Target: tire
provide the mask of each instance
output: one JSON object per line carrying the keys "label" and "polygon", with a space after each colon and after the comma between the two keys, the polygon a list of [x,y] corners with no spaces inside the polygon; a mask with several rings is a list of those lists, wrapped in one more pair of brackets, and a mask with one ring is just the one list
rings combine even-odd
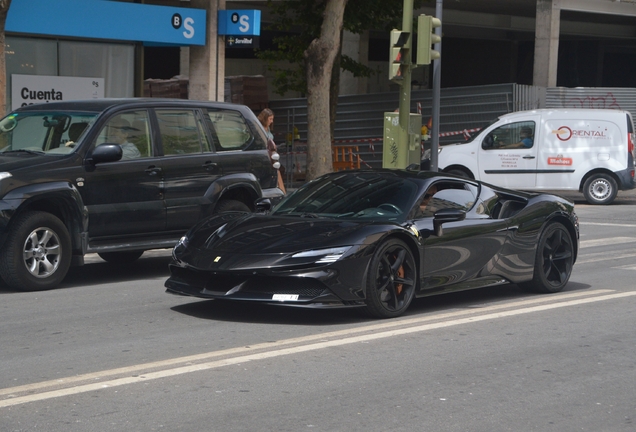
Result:
{"label": "tire", "polygon": [[103,260],[113,264],[118,264],[120,265],[132,263],[141,257],[144,251],[124,251],[120,252],[113,252],[97,253]]}
{"label": "tire", "polygon": [[471,178],[471,177],[465,170],[457,168],[456,168],[446,171],[446,173],[460,177],[465,178]]}
{"label": "tire", "polygon": [[614,201],[616,197],[618,189],[616,181],[610,176],[606,174],[596,174],[589,177],[585,182],[583,188],[584,196],[588,203],[596,205],[607,205]]}
{"label": "tire", "polygon": [[543,293],[553,293],[561,291],[570,278],[574,261],[574,246],[570,235],[567,229],[560,223],[551,223],[544,230],[540,237],[536,253],[535,260],[533,277],[532,281],[521,284],[520,285],[524,290]]}
{"label": "tire", "polygon": [[217,205],[214,212],[216,213],[231,212],[251,212],[250,208],[247,205],[240,201],[236,200],[226,199],[228,200],[221,200]]}
{"label": "tire", "polygon": [[0,273],[6,284],[15,289],[25,291],[35,291],[52,289],[58,285],[65,277],[70,266],[72,253],[70,236],[66,227],[61,220],[49,213],[37,211],[23,213],[11,226],[0,256]]}
{"label": "tire", "polygon": [[405,243],[397,239],[390,239],[379,246],[371,261],[366,287],[366,310],[371,316],[379,318],[389,318],[396,317],[404,313],[414,297],[418,273],[415,260],[411,251]]}

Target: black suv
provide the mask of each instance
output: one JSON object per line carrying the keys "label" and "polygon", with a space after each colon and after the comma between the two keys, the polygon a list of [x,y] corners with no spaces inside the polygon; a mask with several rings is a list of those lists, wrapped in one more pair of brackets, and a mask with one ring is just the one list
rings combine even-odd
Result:
{"label": "black suv", "polygon": [[71,265],[82,265],[85,253],[98,253],[104,260],[115,263],[135,261],[146,250],[171,247],[197,220],[215,213],[234,210],[253,211],[256,200],[263,197],[275,199],[283,194],[277,187],[277,173],[264,130],[251,110],[245,106],[221,103],[162,99],[102,99],[98,100],[58,102],[27,106],[14,111],[0,121],[0,275],[10,287],[22,290],[40,290],[53,288],[62,281]]}

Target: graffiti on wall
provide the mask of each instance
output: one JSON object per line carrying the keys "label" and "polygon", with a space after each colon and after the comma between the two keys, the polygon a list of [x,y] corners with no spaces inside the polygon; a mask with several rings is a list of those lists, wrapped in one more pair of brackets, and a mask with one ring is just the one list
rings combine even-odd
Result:
{"label": "graffiti on wall", "polygon": [[568,99],[565,103],[565,107],[574,108],[581,108],[604,109],[621,109],[619,104],[614,95],[610,91],[606,95],[602,96],[589,96],[582,98],[576,97]]}

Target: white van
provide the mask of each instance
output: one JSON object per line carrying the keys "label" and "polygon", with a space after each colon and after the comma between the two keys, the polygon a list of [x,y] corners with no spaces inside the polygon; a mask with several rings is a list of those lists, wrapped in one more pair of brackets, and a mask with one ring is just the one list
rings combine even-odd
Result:
{"label": "white van", "polygon": [[440,146],[438,160],[438,170],[476,179],[508,188],[530,190],[577,190],[582,192],[590,204],[610,204],[615,198],[618,190],[626,190],[636,187],[634,176],[634,129],[632,117],[628,111],[601,109],[540,109],[506,114],[484,128],[469,142]]}

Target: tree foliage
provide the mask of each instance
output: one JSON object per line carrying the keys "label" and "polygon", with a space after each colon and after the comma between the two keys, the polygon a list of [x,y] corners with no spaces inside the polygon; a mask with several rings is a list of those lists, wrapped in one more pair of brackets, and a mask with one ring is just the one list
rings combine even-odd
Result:
{"label": "tree foliage", "polygon": [[[314,39],[319,37],[327,0],[288,0],[280,2],[269,0],[268,6],[277,19],[268,29],[279,34],[273,40],[275,49],[257,51],[257,57],[267,62],[269,68],[275,75],[272,83],[276,93],[283,95],[289,91],[295,91],[303,94],[307,94],[307,82],[305,72],[304,53]],[[401,1],[393,0],[348,0],[343,17],[343,29],[358,34],[370,29],[391,31],[391,29],[401,27],[403,5]],[[340,70],[349,71],[356,77],[370,76],[374,71],[351,57],[343,55],[340,60]],[[416,0],[416,8],[425,0]]]}

